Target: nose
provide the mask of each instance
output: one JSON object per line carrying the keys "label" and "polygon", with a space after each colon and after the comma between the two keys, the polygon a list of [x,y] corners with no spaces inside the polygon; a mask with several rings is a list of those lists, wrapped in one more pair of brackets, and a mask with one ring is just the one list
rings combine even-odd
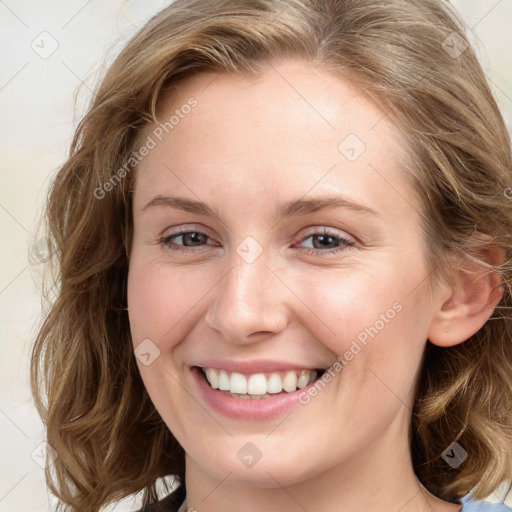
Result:
{"label": "nose", "polygon": [[264,251],[254,262],[247,262],[235,252],[230,260],[230,269],[214,289],[214,298],[205,315],[205,322],[210,328],[218,331],[226,341],[233,343],[246,344],[260,340],[264,337],[279,333],[286,327],[289,317],[289,310],[288,303],[291,293],[284,283],[278,277],[277,273],[268,266],[268,259]]}

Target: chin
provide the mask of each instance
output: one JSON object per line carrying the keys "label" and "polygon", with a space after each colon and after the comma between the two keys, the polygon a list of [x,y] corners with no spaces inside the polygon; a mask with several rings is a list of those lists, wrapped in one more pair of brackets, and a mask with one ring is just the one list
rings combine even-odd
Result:
{"label": "chin", "polygon": [[[205,447],[196,451],[202,457],[194,459],[194,463],[218,480],[224,480],[229,475],[227,479],[231,484],[261,488],[273,488],[298,484],[313,477],[315,473],[313,465],[304,466],[304,456],[300,456],[298,450],[285,453],[277,447],[263,447],[264,442],[259,442],[261,449],[258,455],[256,444],[251,441],[237,441],[225,447],[217,447],[214,455],[209,447]],[[209,452],[213,455],[205,459],[204,454]],[[225,456],[218,456],[224,452]]]}

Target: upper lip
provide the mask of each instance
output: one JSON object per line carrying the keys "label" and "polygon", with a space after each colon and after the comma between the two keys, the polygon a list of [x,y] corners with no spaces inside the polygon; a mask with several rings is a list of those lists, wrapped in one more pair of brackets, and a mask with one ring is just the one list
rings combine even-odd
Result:
{"label": "upper lip", "polygon": [[244,374],[249,374],[273,372],[288,370],[315,370],[323,367],[287,361],[267,360],[244,360],[222,359],[211,359],[199,361],[192,365],[203,368],[212,368],[221,370],[225,370],[229,372],[236,372]]}

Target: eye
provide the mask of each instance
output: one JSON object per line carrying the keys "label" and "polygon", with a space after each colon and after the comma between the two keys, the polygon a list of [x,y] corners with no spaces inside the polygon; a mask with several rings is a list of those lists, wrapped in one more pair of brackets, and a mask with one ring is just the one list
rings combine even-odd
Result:
{"label": "eye", "polygon": [[301,239],[302,244],[310,238],[310,248],[303,251],[307,254],[331,254],[338,253],[346,249],[355,245],[354,241],[348,238],[324,229],[322,232],[317,231]]}
{"label": "eye", "polygon": [[208,235],[199,231],[189,229],[187,230],[184,229],[165,236],[160,239],[160,243],[166,248],[170,250],[184,252],[188,252],[194,249],[187,249],[194,247],[200,247],[204,245],[213,245],[211,244],[206,244],[209,237]]}
{"label": "eye", "polygon": [[[347,237],[325,230],[314,232],[301,239],[298,243],[309,243],[310,248],[306,248],[303,252],[315,255],[324,254],[332,254],[340,252],[354,246],[355,242]],[[167,249],[172,251],[187,252],[194,251],[193,247],[202,247],[206,245],[215,245],[207,241],[211,240],[209,236],[203,232],[191,229],[183,229],[160,238],[159,243]]]}

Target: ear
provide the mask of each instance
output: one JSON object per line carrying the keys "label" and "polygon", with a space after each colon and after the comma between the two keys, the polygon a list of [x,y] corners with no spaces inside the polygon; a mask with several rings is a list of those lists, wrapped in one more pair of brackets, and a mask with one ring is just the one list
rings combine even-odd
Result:
{"label": "ear", "polygon": [[[467,257],[457,257],[454,266],[453,282],[441,284],[436,295],[436,301],[434,315],[429,329],[428,338],[430,342],[436,345],[446,347],[461,343],[469,338],[483,326],[493,313],[503,294],[500,276],[488,268]],[[502,251],[495,247],[488,247],[483,260],[494,266],[500,264],[503,260]]]}

